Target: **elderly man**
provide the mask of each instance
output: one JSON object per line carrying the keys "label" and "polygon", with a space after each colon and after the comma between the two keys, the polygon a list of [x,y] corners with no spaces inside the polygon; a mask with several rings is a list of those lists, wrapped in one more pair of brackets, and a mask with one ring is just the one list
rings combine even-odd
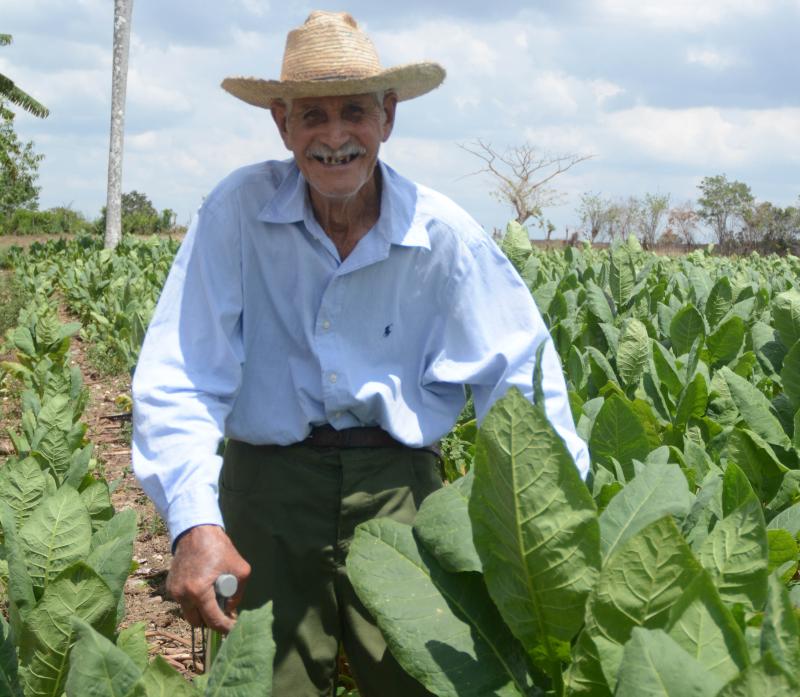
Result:
{"label": "elderly man", "polygon": [[134,466],[138,478],[165,518],[175,543],[168,587],[190,622],[227,632],[234,622],[217,608],[212,583],[223,572],[236,574],[245,590],[232,603],[249,608],[274,600],[276,650],[274,696],[334,695],[339,645],[343,646],[363,697],[411,697],[428,693],[400,669],[347,579],[344,560],[356,524],[381,515],[410,522],[423,498],[442,485],[436,442],[452,427],[465,402],[465,385],[471,388],[479,420],[511,385],[530,395],[536,349],[543,341],[545,408],[582,469],[589,469],[585,447],[575,433],[559,363],[547,332],[523,282],[483,230],[452,201],[397,174],[377,157],[393,129],[397,102],[422,95],[441,84],[445,70],[432,62],[382,69],[371,42],[348,14],[316,12],[288,36],[280,81],[227,78],[222,87],[244,101],[269,110],[292,159],[244,167],[224,179],[206,199],[179,252],[148,331],[135,376]]}

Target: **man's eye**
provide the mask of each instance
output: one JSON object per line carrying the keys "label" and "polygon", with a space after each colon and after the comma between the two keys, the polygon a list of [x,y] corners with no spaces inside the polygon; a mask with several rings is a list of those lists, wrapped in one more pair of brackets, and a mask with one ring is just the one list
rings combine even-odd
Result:
{"label": "man's eye", "polygon": [[322,112],[318,110],[310,110],[302,113],[302,117],[305,122],[319,122],[322,118]]}
{"label": "man's eye", "polygon": [[355,105],[351,105],[344,108],[344,117],[351,120],[357,120],[363,117],[364,113],[364,109],[362,107]]}

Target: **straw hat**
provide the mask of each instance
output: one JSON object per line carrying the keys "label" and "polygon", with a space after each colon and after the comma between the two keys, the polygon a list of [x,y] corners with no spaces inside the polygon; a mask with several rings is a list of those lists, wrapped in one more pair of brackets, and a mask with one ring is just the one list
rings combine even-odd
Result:
{"label": "straw hat", "polygon": [[319,11],[313,11],[302,26],[288,33],[284,55],[280,80],[265,80],[256,78],[230,77],[223,80],[222,87],[236,97],[252,105],[267,108],[277,99],[322,96],[336,96],[393,90],[400,101],[420,96],[439,86],[445,77],[445,71],[438,63],[424,62],[403,65],[387,69],[382,68],[374,45],[350,14]]}

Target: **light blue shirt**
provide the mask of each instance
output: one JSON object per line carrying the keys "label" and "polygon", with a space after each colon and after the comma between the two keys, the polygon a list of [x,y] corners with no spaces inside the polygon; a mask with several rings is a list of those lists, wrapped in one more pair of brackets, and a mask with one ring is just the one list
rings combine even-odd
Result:
{"label": "light blue shirt", "polygon": [[254,444],[291,444],[305,439],[312,425],[330,423],[337,429],[375,424],[413,448],[432,444],[450,431],[465,403],[465,385],[471,386],[478,420],[513,385],[532,399],[532,375],[537,345],[546,341],[543,370],[546,411],[585,476],[589,466],[588,450],[575,432],[560,364],[545,325],[526,286],[496,244],[471,217],[446,197],[403,178],[383,163],[380,218],[343,262],[314,217],[305,181],[293,161],[272,162],[241,168],[222,181],[204,202],[176,257],[144,341],[133,382],[134,412],[133,466],[140,483],[164,517],[173,538],[192,525],[223,524],[216,497],[221,460],[216,451],[223,435]]}

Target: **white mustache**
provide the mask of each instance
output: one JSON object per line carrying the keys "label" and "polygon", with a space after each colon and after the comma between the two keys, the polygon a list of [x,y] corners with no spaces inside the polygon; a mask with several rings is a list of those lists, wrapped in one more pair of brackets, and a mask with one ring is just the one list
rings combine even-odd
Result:
{"label": "white mustache", "polygon": [[320,143],[313,144],[306,150],[306,156],[322,159],[329,163],[351,157],[366,154],[366,149],[362,146],[349,142],[335,149]]}

